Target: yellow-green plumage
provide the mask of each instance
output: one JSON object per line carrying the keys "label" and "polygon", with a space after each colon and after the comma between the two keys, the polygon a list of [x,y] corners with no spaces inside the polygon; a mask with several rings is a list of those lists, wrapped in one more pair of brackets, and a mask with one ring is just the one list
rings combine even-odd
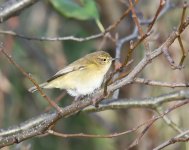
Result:
{"label": "yellow-green plumage", "polygon": [[[100,87],[103,81],[105,75],[109,69],[111,65],[113,59],[112,58],[109,54],[103,51],[99,51],[87,55],[77,60],[66,67],[59,71],[51,78],[44,83],[40,85],[42,89],[43,88],[48,88],[46,89],[52,88],[56,88],[63,89],[67,90],[68,93],[73,96],[78,96],[90,94],[96,89]],[[34,86],[28,90],[32,92],[36,91],[37,90]]]}

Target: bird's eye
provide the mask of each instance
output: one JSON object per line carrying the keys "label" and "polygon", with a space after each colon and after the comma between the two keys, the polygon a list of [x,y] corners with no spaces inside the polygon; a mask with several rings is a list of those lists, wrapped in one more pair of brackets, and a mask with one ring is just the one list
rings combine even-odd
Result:
{"label": "bird's eye", "polygon": [[103,59],[103,61],[106,61],[106,59]]}

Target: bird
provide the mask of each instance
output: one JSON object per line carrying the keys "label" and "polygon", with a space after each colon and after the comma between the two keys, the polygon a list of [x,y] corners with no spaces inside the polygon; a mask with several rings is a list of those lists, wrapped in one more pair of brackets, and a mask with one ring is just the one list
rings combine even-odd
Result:
{"label": "bird", "polygon": [[[45,82],[39,85],[40,87],[41,88],[46,89],[50,89],[54,88],[63,89],[67,91],[69,95],[70,95],[74,97],[79,97],[92,94],[95,90],[100,88],[108,71],[109,70],[113,60],[116,58],[112,58],[109,53],[108,53],[104,51],[97,51],[86,55],[79,59],[73,62],[64,68],[59,71],[53,76]],[[35,85],[28,90],[33,93],[34,92],[38,90]]]}

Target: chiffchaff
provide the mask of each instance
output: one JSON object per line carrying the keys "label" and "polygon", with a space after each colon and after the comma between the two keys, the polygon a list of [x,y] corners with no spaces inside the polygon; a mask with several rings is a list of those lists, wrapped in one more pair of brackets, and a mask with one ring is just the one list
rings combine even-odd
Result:
{"label": "chiffchaff", "polygon": [[[109,69],[114,59],[106,52],[102,51],[97,51],[99,52],[90,53],[68,65],[68,66],[59,71],[51,78],[44,83],[38,85],[42,88],[48,89],[53,88],[65,89],[72,96],[77,97],[90,94],[94,92],[94,90],[99,88],[101,85],[103,81],[105,75]],[[30,92],[34,92],[37,91],[37,87],[33,87],[29,89]]]}

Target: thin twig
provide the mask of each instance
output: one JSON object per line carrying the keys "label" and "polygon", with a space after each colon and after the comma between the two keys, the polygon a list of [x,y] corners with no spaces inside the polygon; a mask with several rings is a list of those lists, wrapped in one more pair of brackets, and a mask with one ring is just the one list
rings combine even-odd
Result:
{"label": "thin twig", "polygon": [[119,23],[128,15],[131,9],[129,8],[128,8],[119,19],[107,28],[106,27],[105,32],[103,32],[96,34],[86,37],[81,38],[73,36],[61,37],[35,37],[27,36],[20,34],[17,33],[13,31],[0,31],[0,34],[2,34],[14,36],[21,38],[23,38],[27,40],[31,40],[44,41],[63,41],[70,40],[80,42],[87,41],[98,38],[103,36],[108,32],[109,32],[115,28],[116,28]]}
{"label": "thin twig", "polygon": [[[147,33],[150,33],[153,26],[157,19],[159,18],[171,8],[169,0],[165,1],[165,7],[163,3],[164,2],[163,0],[161,4],[161,1],[160,4],[156,12],[154,17],[152,19],[146,20],[139,19],[140,24],[145,25],[147,24],[148,26]],[[138,30],[136,26],[135,27],[133,31],[130,35],[123,38],[117,41],[116,52],[116,58],[119,58],[120,57],[121,49],[124,43],[125,43],[136,38],[137,38],[138,34]],[[138,44],[135,46],[136,47]],[[139,41],[138,43],[140,43]]]}
{"label": "thin twig", "polygon": [[80,42],[86,41],[98,38],[103,36],[104,34],[105,33],[101,33],[86,37],[81,38],[72,36],[62,37],[37,37],[27,36],[20,34],[17,33],[13,31],[0,31],[0,34],[2,34],[14,36],[28,40],[32,40],[43,41],[64,41],[71,40],[75,41]]}
{"label": "thin twig", "polygon": [[[53,125],[62,117],[67,117],[75,114],[88,106],[93,104],[93,98],[96,98],[95,102],[101,102],[102,100],[103,93],[103,89],[99,89],[101,90],[98,90],[90,96],[85,98],[84,100],[73,103],[70,105],[62,109],[62,116],[58,115],[57,112],[51,113],[53,112],[46,113],[44,118],[44,115],[38,116],[36,118],[32,119],[10,129],[6,129],[0,130],[0,147],[4,147],[5,146],[14,144],[35,136],[43,134],[46,131]],[[156,49],[150,53],[148,57],[146,56],[141,60],[127,76],[119,80],[108,86],[107,91],[111,92],[126,85],[130,84],[143,69],[149,64],[150,64],[151,60],[156,58],[157,57],[162,54],[162,49],[167,48],[167,49],[170,47],[177,37],[177,35],[175,31],[173,31],[167,38],[165,42]],[[183,27],[181,31],[182,32],[188,27],[189,23],[189,18],[187,18],[183,23]],[[96,97],[101,97],[99,98]]]}
{"label": "thin twig", "polygon": [[160,150],[172,144],[180,142],[188,142],[189,141],[189,137],[182,137],[184,136],[188,134],[189,134],[189,130],[187,130],[174,137],[169,140],[166,141],[161,144],[152,150]]}
{"label": "thin twig", "polygon": [[[132,16],[136,26],[137,26],[140,36],[141,37],[145,36],[144,35],[144,33],[141,26],[138,18],[135,11],[132,0],[129,0],[129,3],[131,8]],[[145,37],[144,42],[144,46],[148,53],[150,51],[149,44],[147,40],[146,39]]]}
{"label": "thin twig", "polygon": [[[167,116],[164,116],[163,119],[168,126],[169,126],[174,130],[179,133],[182,133],[183,131],[180,127]],[[159,115],[161,115],[163,112],[163,110],[162,106],[159,106],[159,108],[158,106],[156,110]],[[188,135],[184,135],[187,137],[188,137]]]}
{"label": "thin twig", "polygon": [[187,6],[187,2],[185,1],[183,6],[181,18],[179,29],[179,31],[178,29],[179,33],[182,31],[182,26],[185,18]]}
{"label": "thin twig", "polygon": [[187,54],[184,48],[181,38],[181,34],[183,30],[183,25],[185,24],[184,20],[185,22],[185,16],[187,5],[187,4],[185,1],[183,8],[181,19],[179,27],[177,31],[178,32],[175,32],[177,36],[179,42],[180,48],[181,46],[182,55],[183,55],[179,64],[180,65],[175,65],[175,63],[171,56],[170,55],[167,48],[162,49],[163,53],[164,53],[165,57],[168,61],[172,68],[173,69],[182,69],[183,67],[182,65]]}
{"label": "thin twig", "polygon": [[138,138],[138,142],[141,137],[142,139],[142,135],[145,134],[145,133],[151,126],[155,121],[163,117],[165,117],[165,115],[169,113],[173,110],[179,107],[184,105],[188,103],[189,103],[189,101],[187,101],[187,103],[186,102],[185,100],[184,102],[182,102],[178,104],[172,108],[170,108],[161,115],[156,117],[153,117],[151,121],[147,120],[149,121],[143,123],[136,127],[126,131],[117,133],[110,134],[106,135],[102,135],[88,134],[81,133],[71,134],[65,134],[58,132],[55,131],[50,129],[50,130],[47,131],[47,133],[57,136],[65,138],[74,138],[72,137],[76,138],[80,137],[89,138],[111,138],[127,134],[135,131],[138,130],[138,129],[146,124],[147,124],[147,125],[140,135],[141,135],[139,139]]}
{"label": "thin twig", "polygon": [[150,32],[159,15],[160,15],[160,13],[164,7],[166,3],[166,0],[160,0],[160,3],[158,8],[152,21],[149,25],[147,31],[148,32]]}
{"label": "thin twig", "polygon": [[45,100],[60,113],[61,116],[62,110],[54,101],[53,101],[45,94],[35,80],[27,73],[26,72],[22,67],[15,62],[9,54],[7,54],[7,53],[4,49],[2,44],[1,42],[0,51],[1,52],[4,54],[11,64],[13,64],[20,72],[34,84],[38,90],[42,97],[44,97]]}
{"label": "thin twig", "polygon": [[[108,32],[115,28],[129,13],[131,11],[131,7],[129,7],[117,21],[108,27],[105,31],[106,32]],[[133,5],[135,5],[139,2],[137,0],[137,2]]]}
{"label": "thin twig", "polygon": [[153,118],[149,120],[149,122],[143,130],[139,135],[131,144],[128,148],[129,149],[133,148],[134,146],[138,145],[139,141],[141,140],[144,135],[148,130],[154,123],[155,122],[161,118],[162,118],[169,113],[176,109],[189,103],[189,100],[185,100],[187,101],[180,102],[167,109],[168,110],[164,111],[164,113],[159,116],[155,117],[153,115]]}
{"label": "thin twig", "polygon": [[[174,60],[173,60],[168,51],[168,48],[164,47],[162,50],[163,53],[165,57],[171,66],[172,69],[181,69],[182,67],[175,64]],[[175,32],[176,34],[178,33],[176,32]]]}
{"label": "thin twig", "polygon": [[127,64],[128,63],[130,59],[134,49],[141,43],[143,42],[141,41],[144,41],[150,34],[151,33],[147,33],[143,35],[139,40],[134,43],[132,42],[130,43],[130,47],[127,54],[126,59],[124,61],[123,66]]}
{"label": "thin twig", "polygon": [[144,84],[154,86],[171,87],[170,88],[185,87],[189,87],[189,83],[179,83],[171,82],[173,83],[169,82],[165,82],[152,80],[141,78],[135,78],[133,82],[136,83]]}
{"label": "thin twig", "polygon": [[179,30],[178,37],[179,45],[180,45],[182,53],[182,57],[180,61],[179,66],[182,66],[186,56],[187,56],[187,52],[185,50],[181,39],[181,35],[180,34],[182,29],[182,25],[184,21],[186,12],[187,4],[187,2],[185,2],[183,6],[183,8],[181,20],[179,28],[178,32]]}
{"label": "thin twig", "polygon": [[147,51],[149,52],[149,50],[150,50],[148,41],[145,39],[150,35],[151,31],[151,30],[154,24],[158,17],[161,12],[161,11],[165,4],[168,4],[164,1],[166,0],[161,0],[160,3],[160,4],[157,11],[156,12],[155,16],[154,17],[150,23],[148,28],[146,34],[144,34],[142,29],[140,25],[140,19],[138,19],[138,18],[135,11],[133,7],[132,1],[130,0],[129,3],[130,1],[130,5],[132,9],[133,17],[134,20],[136,25],[137,26],[141,37],[140,37],[138,41],[131,45],[126,58],[124,62],[124,64],[127,64],[131,56],[134,49],[144,40],[144,45]]}
{"label": "thin twig", "polygon": [[[64,90],[62,93],[61,91],[61,94],[57,97],[56,98],[54,101],[57,105],[58,103],[58,102],[62,100],[65,96],[67,94]],[[46,112],[49,111],[52,106],[50,104],[45,110]]]}
{"label": "thin twig", "polygon": [[135,131],[140,128],[143,124],[138,126],[134,128],[133,128],[130,130],[129,130],[122,132],[110,134],[104,135],[88,134],[82,133],[70,134],[66,134],[54,131],[55,130],[48,130],[47,133],[53,135],[58,136],[64,138],[111,138],[121,136]]}

